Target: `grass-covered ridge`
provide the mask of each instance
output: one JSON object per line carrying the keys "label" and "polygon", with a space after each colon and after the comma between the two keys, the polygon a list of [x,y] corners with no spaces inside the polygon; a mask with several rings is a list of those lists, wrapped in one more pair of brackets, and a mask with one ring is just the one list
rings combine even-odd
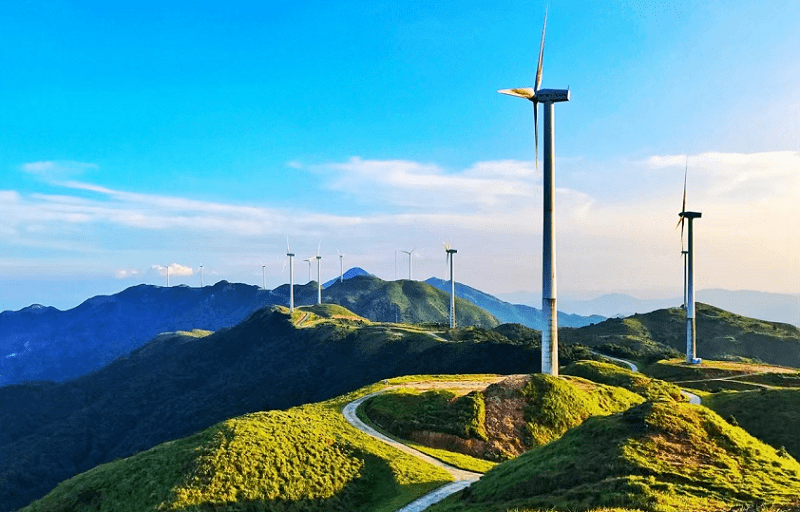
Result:
{"label": "grass-covered ridge", "polygon": [[448,450],[492,461],[503,461],[516,456],[531,448],[548,443],[592,415],[606,415],[625,410],[644,401],[642,397],[622,388],[595,383],[578,377],[558,378],[539,374],[514,376],[463,396],[454,391],[444,390],[421,391],[413,389],[394,389],[368,400],[362,407],[364,414],[379,427],[394,435],[429,447]]}
{"label": "grass-covered ridge", "polygon": [[780,454],[742,429],[729,424],[714,412],[704,407],[672,402],[646,402],[621,414],[592,417],[553,442],[496,467],[470,488],[429,509],[438,512],[497,512],[517,509],[554,510],[584,510],[605,507],[623,507],[655,512],[680,511],[724,511],[754,503],[800,505],[796,499],[800,494],[800,464],[788,454]]}
{"label": "grass-covered ridge", "polygon": [[571,375],[584,378],[597,383],[621,387],[638,394],[649,400],[668,400],[681,401],[685,400],[677,386],[660,380],[648,377],[642,374],[610,363],[584,360],[572,363],[561,369],[561,375]]}
{"label": "grass-covered ridge", "polygon": [[392,511],[419,495],[453,479],[449,474],[371,438],[349,426],[339,412],[345,403],[368,391],[374,390],[374,386],[340,399],[278,411],[254,413],[222,422],[192,436],[160,445],[136,455],[99,466],[64,482],[42,499],[24,508],[23,512],[144,511],[233,510],[300,511]]}
{"label": "grass-covered ridge", "polygon": [[753,391],[712,393],[703,399],[703,403],[723,417],[737,424],[758,438],[776,448],[784,447],[787,452],[797,459],[800,459],[800,435],[800,389],[764,389]]}

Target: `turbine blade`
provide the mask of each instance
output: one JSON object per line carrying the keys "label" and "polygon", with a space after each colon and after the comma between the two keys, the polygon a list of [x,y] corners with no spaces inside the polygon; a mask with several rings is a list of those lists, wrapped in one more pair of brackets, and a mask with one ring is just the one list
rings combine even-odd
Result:
{"label": "turbine blade", "polygon": [[529,99],[529,100],[535,97],[535,92],[533,88],[516,88],[512,89],[505,89],[496,91],[499,93],[522,98]]}
{"label": "turbine blade", "polygon": [[288,255],[291,251],[290,250],[289,238],[287,235],[287,253]]}
{"label": "turbine blade", "polygon": [[541,40],[539,57],[536,76],[535,82],[534,91],[538,91],[540,88],[542,79],[543,57],[545,37],[545,33],[547,17],[547,10],[546,8],[544,20]]}

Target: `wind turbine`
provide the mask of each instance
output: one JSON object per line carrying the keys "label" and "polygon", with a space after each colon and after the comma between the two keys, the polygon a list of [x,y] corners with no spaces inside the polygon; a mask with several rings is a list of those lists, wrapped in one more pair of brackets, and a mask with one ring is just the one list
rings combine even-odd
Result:
{"label": "wind turbine", "polygon": [[293,259],[295,254],[291,252],[288,237],[287,240],[287,251],[286,255],[288,259],[289,263],[289,281],[290,279],[289,288],[290,293],[289,298],[289,305],[290,313],[294,311],[294,303],[293,280]]}
{"label": "wind turbine", "polygon": [[166,267],[167,273],[167,287],[170,287],[170,272],[169,263]]}
{"label": "wind turbine", "polygon": [[698,364],[703,361],[696,357],[696,332],[695,309],[695,298],[693,268],[693,220],[702,216],[701,212],[696,212],[686,211],[686,179],[687,175],[685,170],[684,190],[683,197],[682,209],[679,215],[680,219],[676,227],[681,226],[681,239],[683,244],[684,225],[688,219],[687,236],[688,240],[687,248],[685,252],[685,276],[684,281],[685,289],[686,329],[686,363]]}
{"label": "wind turbine", "polygon": [[202,289],[203,287],[203,265],[201,265],[199,266],[200,274],[200,283]]}
{"label": "wind turbine", "polygon": [[454,280],[453,265],[453,256],[458,250],[453,249],[447,244],[443,242],[446,253],[446,263],[449,262],[450,276],[450,285],[451,289],[450,294],[450,316],[449,320],[450,324],[450,329],[455,329],[455,293]]}
{"label": "wind turbine", "polygon": [[320,262],[322,258],[319,253],[320,251],[321,241],[317,252],[316,258],[317,264],[317,273],[318,291],[318,295],[317,304],[321,304],[321,290],[320,267]]}
{"label": "wind turbine", "polygon": [[570,101],[570,91],[561,89],[541,89],[543,57],[547,12],[545,12],[535,84],[533,88],[521,88],[498,90],[499,93],[526,99],[533,103],[535,138],[536,166],[538,171],[538,104],[542,102],[544,115],[544,142],[543,155],[544,159],[543,186],[543,256],[542,307],[545,323],[542,333],[542,357],[541,372],[547,374],[558,376],[558,351],[556,273],[554,209],[555,184],[554,167],[555,159],[554,134],[554,104],[558,102]]}
{"label": "wind turbine", "polygon": [[262,263],[260,263],[262,270],[262,290],[266,290],[265,281],[265,269],[266,265]]}
{"label": "wind turbine", "polygon": [[313,258],[309,258],[302,260],[308,262],[309,265],[308,270],[308,283],[312,282],[311,281],[311,263]]}
{"label": "wind turbine", "polygon": [[344,254],[342,254],[337,248],[337,253],[339,257],[340,263],[340,282],[343,282],[343,260]]}
{"label": "wind turbine", "polygon": [[416,247],[409,251],[402,250],[399,252],[402,252],[408,255],[409,259],[409,280],[412,280],[412,255],[413,253],[416,249]]}

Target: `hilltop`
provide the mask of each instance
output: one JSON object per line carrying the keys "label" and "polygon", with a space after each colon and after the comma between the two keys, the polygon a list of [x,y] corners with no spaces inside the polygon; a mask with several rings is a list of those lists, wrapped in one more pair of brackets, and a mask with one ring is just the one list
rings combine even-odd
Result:
{"label": "hilltop", "polygon": [[[696,310],[697,340],[697,357],[711,359],[750,358],[773,364],[800,367],[800,328],[788,324],[766,321],[740,316],[706,304],[698,303]],[[679,357],[685,350],[685,310],[678,308],[669,308],[623,318],[611,318],[597,324],[576,329],[564,329],[559,332],[560,339],[582,343],[619,356],[649,362],[664,358]]]}
{"label": "hilltop", "polygon": [[224,421],[188,437],[162,444],[127,458],[101,465],[60,484],[44,498],[24,508],[23,512],[156,511],[215,510],[261,510],[306,512],[320,511],[393,511],[415,497],[452,480],[451,474],[371,438],[349,426],[339,411],[346,402],[379,386],[373,386],[345,397],[281,411],[258,412]]}
{"label": "hilltop", "polygon": [[287,309],[278,306],[257,311],[237,326],[210,334],[200,331],[163,335],[104,368],[75,380],[63,383],[32,383],[0,387],[0,501],[3,511],[19,507],[44,494],[58,482],[94,466],[202,430],[220,421],[250,412],[277,409],[328,399],[379,380],[405,374],[522,373],[538,371],[540,352],[536,346],[494,334],[489,340],[448,343],[418,327],[399,324],[376,324],[338,306],[326,305],[298,309],[290,316]]}
{"label": "hilltop", "polygon": [[592,417],[551,443],[498,466],[488,472],[474,485],[430,509],[436,512],[504,512],[511,509],[562,510],[581,510],[605,507],[619,507],[647,511],[725,511],[757,503],[800,505],[800,464],[788,454],[780,454],[740,428],[729,424],[715,413],[703,407],[673,402],[646,402],[620,414]]}
{"label": "hilltop", "polygon": [[[234,326],[262,307],[276,305],[288,305],[289,290],[287,284],[272,290],[264,290],[252,285],[236,284],[221,281],[213,286],[198,288],[179,286],[167,288],[148,285],[134,286],[114,295],[93,297],[75,308],[65,311],[39,306],[32,306],[17,312],[0,312],[0,386],[29,381],[62,381],[78,377],[101,367],[139,347],[160,333],[197,329],[213,331]],[[347,272],[351,277],[342,283],[335,282],[323,292],[323,302],[340,304],[372,321],[419,323],[423,322],[448,323],[450,296],[424,283],[413,281],[387,282],[366,274],[362,269],[352,269]],[[492,315],[466,301],[457,300],[457,321],[460,326],[494,327],[499,323]],[[316,281],[295,286],[296,305],[315,304],[317,300]]]}

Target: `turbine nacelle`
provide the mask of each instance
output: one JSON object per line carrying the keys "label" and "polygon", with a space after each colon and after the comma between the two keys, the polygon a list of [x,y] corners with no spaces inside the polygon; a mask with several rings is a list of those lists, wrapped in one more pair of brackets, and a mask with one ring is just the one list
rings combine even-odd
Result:
{"label": "turbine nacelle", "polygon": [[684,218],[689,219],[700,218],[703,214],[700,212],[683,211],[678,214],[682,219]]}
{"label": "turbine nacelle", "polygon": [[514,89],[510,89],[498,90],[498,93],[505,94],[511,96],[523,98],[533,102],[542,102],[549,103],[569,101],[570,97],[570,90],[554,89],[540,89],[536,91],[532,88],[516,88]]}

